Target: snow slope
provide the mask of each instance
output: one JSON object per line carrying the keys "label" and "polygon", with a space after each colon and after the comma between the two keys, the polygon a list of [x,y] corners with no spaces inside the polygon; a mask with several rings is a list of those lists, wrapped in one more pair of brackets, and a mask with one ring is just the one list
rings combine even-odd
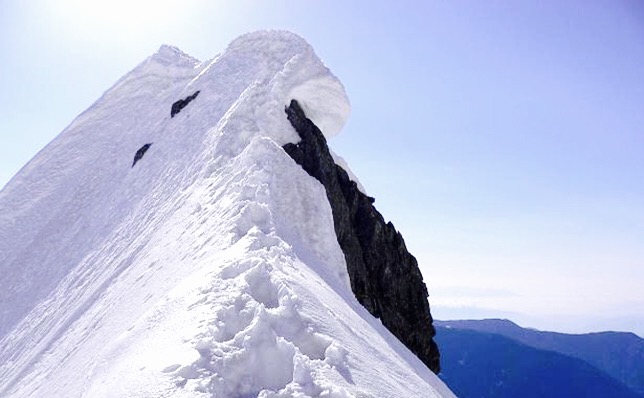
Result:
{"label": "snow slope", "polygon": [[[443,383],[357,303],[351,292],[343,256],[335,237],[332,215],[322,185],[303,171],[283,150],[281,145],[300,139],[285,117],[284,106],[294,97],[329,138],[340,131],[350,109],[343,88],[304,40],[291,33],[272,31],[243,35],[211,61],[202,63],[166,45],[121,79],[19,172],[0,193],[0,397],[452,397]],[[200,90],[199,95],[171,119],[171,104]],[[133,154],[146,143],[153,143],[140,161],[132,167]]]}

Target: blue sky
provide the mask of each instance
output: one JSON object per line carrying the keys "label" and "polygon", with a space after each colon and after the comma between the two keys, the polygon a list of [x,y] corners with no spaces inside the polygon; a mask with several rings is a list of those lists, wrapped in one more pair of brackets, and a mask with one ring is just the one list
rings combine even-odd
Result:
{"label": "blue sky", "polygon": [[400,2],[278,1],[153,1],[7,0],[0,3],[0,186],[117,80],[165,42],[205,61],[223,50],[229,41],[248,31],[271,28],[289,29],[305,37],[347,88],[353,112],[343,133],[330,142],[335,151],[346,159],[376,201],[378,209],[401,230],[411,252],[417,256],[430,291],[430,303],[437,318],[498,316],[543,329],[577,332],[609,329],[632,330],[644,335],[644,35],[644,3],[636,0],[596,1],[404,1]]}

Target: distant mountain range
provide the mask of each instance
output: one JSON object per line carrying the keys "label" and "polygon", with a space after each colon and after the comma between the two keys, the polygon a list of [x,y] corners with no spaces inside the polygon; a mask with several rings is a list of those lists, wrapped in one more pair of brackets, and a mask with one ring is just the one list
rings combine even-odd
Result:
{"label": "distant mountain range", "polygon": [[644,340],[633,333],[611,332],[593,333],[576,335],[541,331],[523,328],[508,320],[486,319],[487,320],[436,321],[437,329],[436,339],[441,350],[442,378],[458,396],[463,397],[635,397],[644,397]]}

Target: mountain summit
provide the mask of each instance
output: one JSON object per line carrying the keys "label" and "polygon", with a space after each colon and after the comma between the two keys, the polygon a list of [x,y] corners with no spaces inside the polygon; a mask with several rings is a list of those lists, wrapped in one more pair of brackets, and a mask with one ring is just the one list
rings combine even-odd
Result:
{"label": "mountain summit", "polygon": [[29,397],[453,397],[452,392],[431,372],[440,369],[426,289],[414,258],[407,251],[400,234],[376,210],[355,177],[327,147],[325,140],[340,132],[351,110],[342,85],[301,37],[286,31],[248,33],[232,42],[224,52],[205,63],[166,45],[122,78],[35,157],[0,192],[0,397]]}

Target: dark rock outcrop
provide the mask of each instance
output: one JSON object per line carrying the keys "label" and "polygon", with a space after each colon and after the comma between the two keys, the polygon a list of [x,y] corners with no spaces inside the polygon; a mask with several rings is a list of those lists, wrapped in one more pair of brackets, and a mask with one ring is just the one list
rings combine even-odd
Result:
{"label": "dark rock outcrop", "polygon": [[189,96],[183,99],[181,99],[173,103],[171,109],[171,118],[175,116],[177,114],[184,108],[199,95],[200,91],[196,91],[196,92]]}
{"label": "dark rock outcrop", "polygon": [[325,138],[315,124],[308,119],[297,102],[293,99],[285,111],[289,120],[302,139],[298,144],[287,143],[283,148],[305,171],[323,184],[332,208],[335,230],[338,241],[345,256],[352,289],[357,299],[371,314],[380,319],[385,326],[435,373],[440,371],[439,350],[433,339],[435,332],[427,298],[428,294],[416,260],[406,249],[402,236],[395,229],[391,222],[387,223],[373,205],[373,199],[362,193],[344,170],[335,163],[329,151]]}
{"label": "dark rock outcrop", "polygon": [[142,158],[152,144],[153,143],[147,143],[140,148],[139,148],[135,154],[132,165],[132,167]]}

